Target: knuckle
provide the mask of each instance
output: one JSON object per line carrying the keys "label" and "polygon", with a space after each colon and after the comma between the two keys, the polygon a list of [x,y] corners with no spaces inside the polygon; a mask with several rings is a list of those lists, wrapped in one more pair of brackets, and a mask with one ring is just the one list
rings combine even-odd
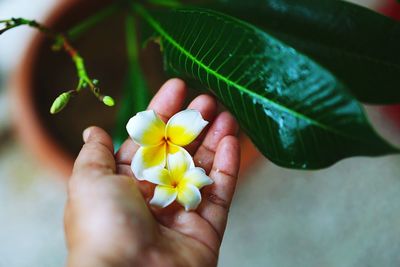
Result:
{"label": "knuckle", "polygon": [[229,210],[229,202],[225,200],[217,195],[212,193],[209,193],[206,195],[206,199],[210,202],[216,205],[221,207],[228,212]]}

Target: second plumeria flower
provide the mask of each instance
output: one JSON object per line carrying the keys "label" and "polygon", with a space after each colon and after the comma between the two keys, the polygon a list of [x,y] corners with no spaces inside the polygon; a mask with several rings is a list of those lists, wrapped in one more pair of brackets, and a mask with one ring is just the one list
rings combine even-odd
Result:
{"label": "second plumeria flower", "polygon": [[163,208],[171,204],[175,199],[184,207],[186,211],[193,210],[197,208],[201,201],[201,196],[200,189],[205,186],[213,183],[213,180],[208,177],[203,169],[195,166],[192,160],[185,157],[185,155],[181,152],[176,152],[178,153],[168,155],[167,160],[167,165],[168,169],[162,168],[155,168],[144,171],[144,179],[157,185],[155,189],[153,198],[151,199],[150,204]]}
{"label": "second plumeria flower", "polygon": [[166,167],[167,154],[173,154],[177,152],[182,152],[187,158],[191,160],[191,156],[183,147],[194,141],[208,123],[202,117],[199,111],[188,109],[180,112],[171,117],[166,125],[153,110],[149,110],[138,113],[130,119],[127,125],[127,130],[130,136],[140,147],[133,158],[131,166],[133,172],[137,179],[143,180],[143,171],[147,169],[156,167],[161,168]]}

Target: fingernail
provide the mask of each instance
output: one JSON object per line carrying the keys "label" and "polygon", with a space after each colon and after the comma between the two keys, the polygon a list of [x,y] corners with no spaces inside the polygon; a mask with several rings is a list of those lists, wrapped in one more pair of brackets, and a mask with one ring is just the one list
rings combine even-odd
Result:
{"label": "fingernail", "polygon": [[90,128],[88,128],[84,130],[83,133],[83,141],[86,143],[89,138],[90,134]]}

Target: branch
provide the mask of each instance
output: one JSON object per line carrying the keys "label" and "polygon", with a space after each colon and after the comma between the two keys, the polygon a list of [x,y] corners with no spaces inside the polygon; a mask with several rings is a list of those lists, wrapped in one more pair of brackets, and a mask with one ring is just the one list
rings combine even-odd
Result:
{"label": "branch", "polygon": [[68,39],[64,34],[56,32],[49,28],[33,20],[29,20],[22,18],[12,18],[8,20],[0,20],[0,24],[4,24],[4,28],[0,30],[0,35],[9,30],[21,26],[26,25],[36,29],[43,33],[50,38],[54,40],[53,50],[58,51],[62,49],[70,56],[75,65],[78,78],[78,84],[75,89],[62,93],[53,103],[50,109],[50,113],[53,114],[60,112],[68,104],[70,97],[76,95],[84,88],[88,87],[95,96],[107,106],[114,106],[114,100],[109,96],[102,95],[97,85],[97,80],[91,79],[87,73],[83,58],[81,57],[79,53],[71,44]]}

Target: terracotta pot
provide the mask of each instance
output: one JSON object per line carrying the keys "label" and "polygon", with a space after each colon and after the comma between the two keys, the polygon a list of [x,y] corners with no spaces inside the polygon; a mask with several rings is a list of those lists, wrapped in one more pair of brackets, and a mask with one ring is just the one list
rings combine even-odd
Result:
{"label": "terracotta pot", "polygon": [[[379,9],[380,12],[396,20],[400,20],[400,5],[397,1],[393,0],[386,0],[385,4],[382,5]],[[400,130],[400,104],[396,105],[394,105],[381,107],[381,112],[385,114],[387,116],[391,123],[393,123],[396,127],[399,132]]]}
{"label": "terracotta pot", "polygon": [[[13,119],[17,133],[23,144],[46,166],[60,172],[63,177],[68,177],[71,172],[73,161],[82,145],[81,134],[84,129],[91,125],[96,125],[104,128],[111,133],[114,127],[115,114],[118,107],[111,109],[98,102],[89,92],[84,92],[72,100],[67,108],[55,116],[50,115],[48,111],[52,102],[61,92],[74,88],[77,81],[74,67],[70,59],[64,52],[52,52],[50,48],[52,42],[46,38],[43,34],[37,33],[28,44],[24,56],[11,80],[10,91],[12,97]],[[123,83],[126,63],[123,27],[123,16],[115,15],[92,29],[78,40],[74,44],[86,60],[89,75],[100,80],[100,87],[103,92],[116,98],[118,104]],[[44,20],[44,24],[59,30],[64,30],[68,29],[77,22],[110,1],[86,0],[66,0],[60,2],[49,14],[48,18]],[[158,53],[158,48],[150,47],[143,55],[146,59],[144,67],[150,82],[150,87],[156,90],[165,79],[162,73],[162,62]],[[242,136],[242,172],[246,170],[260,158],[260,154],[246,137]]]}
{"label": "terracotta pot", "polygon": [[[63,51],[57,52],[50,51],[52,42],[42,34],[37,32],[28,44],[24,55],[11,80],[10,90],[12,102],[12,112],[15,128],[24,146],[47,167],[52,168],[66,177],[70,174],[74,159],[82,143],[81,138],[81,133],[84,128],[90,125],[98,125],[111,131],[116,109],[107,108],[93,97],[88,91],[71,100],[69,107],[65,111],[55,116],[49,115],[49,107],[57,95],[76,86],[77,82],[74,66],[71,60]],[[95,35],[116,38],[123,36],[121,27],[113,27],[117,23],[121,23],[121,19],[104,22],[97,28],[89,31],[90,36],[84,36],[75,44],[88,60],[88,69],[93,78],[103,78],[102,74],[107,73],[106,77],[101,80],[101,86],[104,93],[118,97],[119,90],[111,91],[122,87],[123,73],[126,65],[122,56],[125,51],[125,47],[113,47],[111,50],[110,39],[99,44],[93,43],[101,39],[94,39]],[[56,7],[49,12],[48,18],[44,20],[44,24],[61,31],[69,28],[83,18],[109,1],[95,1],[61,0]],[[109,65],[113,57],[118,58],[113,66]],[[113,53],[104,53],[107,49]],[[96,57],[97,51],[100,56]]]}
{"label": "terracotta pot", "polygon": [[[39,50],[45,41],[43,34],[37,33],[32,39],[27,46],[21,61],[17,67],[15,72],[11,80],[10,90],[12,103],[12,115],[15,128],[20,139],[25,147],[30,151],[42,162],[66,175],[70,172],[70,168],[72,164],[72,158],[66,151],[62,149],[57,140],[47,130],[43,122],[43,118],[40,117],[34,98],[35,94],[33,82],[35,69],[38,67],[37,61]],[[62,1],[55,9],[51,11],[49,17],[43,22],[47,25],[53,25],[55,22],[64,11],[71,8],[72,1]]]}

